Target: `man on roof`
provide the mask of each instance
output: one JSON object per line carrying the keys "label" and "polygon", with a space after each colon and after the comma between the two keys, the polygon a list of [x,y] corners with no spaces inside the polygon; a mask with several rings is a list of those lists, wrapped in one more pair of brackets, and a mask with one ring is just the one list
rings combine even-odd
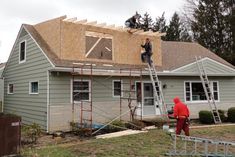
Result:
{"label": "man on roof", "polygon": [[140,13],[139,15],[137,11],[136,14],[127,20],[126,21],[125,23],[126,27],[133,28],[138,28],[139,18],[140,20],[141,16]]}

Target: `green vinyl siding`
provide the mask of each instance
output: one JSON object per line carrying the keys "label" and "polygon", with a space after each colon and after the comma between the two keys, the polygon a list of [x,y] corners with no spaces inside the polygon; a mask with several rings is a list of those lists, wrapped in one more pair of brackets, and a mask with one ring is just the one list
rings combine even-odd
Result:
{"label": "green vinyl siding", "polygon": [[[204,61],[203,59],[203,64],[207,74],[214,74],[212,75],[219,74],[234,74],[235,72],[235,70],[233,70],[230,68],[219,63],[209,59],[205,59]],[[197,64],[195,63],[189,65],[179,69],[173,72],[193,73],[198,73],[198,71]]]}
{"label": "green vinyl siding", "polygon": [[[4,73],[5,82],[4,95],[4,112],[16,114],[22,116],[23,123],[29,124],[34,122],[40,124],[43,129],[46,129],[47,123],[47,71],[51,66],[51,65],[40,49],[28,33],[23,29],[17,40],[6,66]],[[19,42],[26,40],[26,62],[19,64]],[[38,94],[29,94],[29,83],[32,81],[38,81],[39,87]],[[7,94],[7,86],[9,83],[14,84],[14,94]]]}
{"label": "green vinyl siding", "polygon": [[[187,81],[200,81],[199,75],[198,77],[178,77],[174,76],[176,77],[159,77],[160,81],[162,81],[162,84],[166,84],[167,86],[164,90],[163,88],[163,93],[165,100],[166,104],[173,104],[173,98],[176,96],[180,97],[181,100],[184,101],[184,82]],[[220,100],[218,104],[223,103],[234,103],[235,105],[235,99],[234,95],[235,91],[235,77],[209,77],[209,81],[218,81],[219,95],[219,100]]]}

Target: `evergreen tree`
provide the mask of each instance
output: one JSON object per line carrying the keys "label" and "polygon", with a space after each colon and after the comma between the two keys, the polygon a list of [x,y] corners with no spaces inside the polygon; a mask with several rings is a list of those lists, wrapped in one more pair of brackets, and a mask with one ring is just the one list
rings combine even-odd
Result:
{"label": "evergreen tree", "polygon": [[141,26],[141,30],[142,28],[144,31],[148,31],[152,29],[153,21],[150,15],[146,12],[142,18]]}
{"label": "evergreen tree", "polygon": [[190,22],[191,22],[191,28],[193,32],[194,39],[200,44],[208,48],[213,52],[222,57],[231,63],[233,63],[235,58],[234,51],[234,46],[233,35],[232,30],[234,26],[232,24],[232,11],[234,8],[234,4],[231,2],[234,0],[196,0],[198,1],[197,5],[194,10],[193,17]]}
{"label": "evergreen tree", "polygon": [[171,19],[170,23],[167,29],[165,39],[167,41],[180,41],[180,35],[181,31],[180,24],[181,26],[180,21],[179,15],[175,12]]}
{"label": "evergreen tree", "polygon": [[157,17],[156,20],[156,21],[153,25],[153,31],[156,32],[158,31],[162,33],[166,32],[167,28],[166,24],[166,20],[164,16],[165,12],[164,11],[161,17]]}

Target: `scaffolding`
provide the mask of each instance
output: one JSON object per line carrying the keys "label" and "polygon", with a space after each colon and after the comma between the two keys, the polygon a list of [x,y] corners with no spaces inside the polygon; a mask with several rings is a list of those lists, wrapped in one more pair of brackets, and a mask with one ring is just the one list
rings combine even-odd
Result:
{"label": "scaffolding", "polygon": [[[130,113],[130,121],[132,121],[135,117],[139,116],[142,121],[142,111],[143,109],[142,102],[140,106],[137,105],[137,97],[135,85],[135,81],[142,82],[142,68],[131,68],[119,69],[119,79],[123,88],[120,89],[119,107],[120,113],[114,116],[116,118],[111,118],[108,116],[109,112],[98,107],[93,105],[93,93],[94,95],[93,86],[93,82],[95,82],[101,86],[108,90],[112,90],[114,89],[103,82],[109,79],[114,76],[112,75],[107,76],[101,83],[93,78],[93,64],[82,64],[74,63],[72,69],[71,76],[72,74],[72,85],[73,83],[72,89],[72,122],[74,123],[78,122],[78,128],[87,129],[93,135],[92,131],[94,131],[96,124],[93,123],[93,116],[96,115],[104,118],[108,120],[108,123],[100,122],[101,126],[112,125],[111,123],[115,120],[122,120],[122,116],[126,115]],[[88,79],[90,80],[88,94],[89,92],[89,99],[87,100],[81,92],[77,89],[84,89],[88,87],[82,82]],[[75,112],[75,105],[78,104],[79,108],[79,114]],[[80,82],[78,85],[74,84],[78,78]],[[75,115],[79,115],[80,120],[76,120]],[[141,112],[138,116],[136,113],[137,109]],[[122,111],[124,107],[128,108],[129,110]],[[104,91],[99,91],[100,94]]]}
{"label": "scaffolding", "polygon": [[[88,129],[91,134],[92,130],[92,125],[93,127],[92,119],[93,119],[92,115],[93,107],[92,102],[92,92],[93,80],[93,76],[92,72],[93,72],[92,64],[81,65],[74,63],[73,66],[71,76],[72,74],[72,85],[73,83],[72,90],[72,116],[73,124],[75,121],[75,104],[78,98],[80,105],[80,121],[78,125],[80,128],[84,128]],[[79,91],[82,89],[86,89],[87,87],[84,83],[84,76],[88,76],[88,77],[90,81],[90,85],[88,85],[88,101],[87,98]],[[74,85],[76,79],[75,78],[76,76],[80,76],[79,81],[80,79],[80,83],[77,85],[78,89],[79,90],[75,90]],[[84,71],[86,68],[86,72]]]}
{"label": "scaffolding", "polygon": [[[139,81],[142,85],[142,69],[140,68],[132,68],[128,69],[120,69],[120,75],[123,72],[128,70],[129,75],[126,83],[123,79],[123,77],[120,77],[121,86],[123,87],[127,86],[130,88],[125,89],[121,89],[120,98],[120,115],[122,115],[122,106],[127,102],[129,110],[130,110],[130,121],[133,121],[138,116],[140,116],[141,121],[142,120],[143,114],[143,104],[141,103],[139,103],[139,98],[142,94],[142,92],[140,88],[139,90],[136,84],[136,81]],[[137,114],[137,110],[140,111],[140,115]],[[123,117],[120,117],[120,121],[122,118]],[[135,101],[135,104],[132,102]],[[140,94],[139,92],[140,90]],[[141,86],[140,87],[141,89]]]}

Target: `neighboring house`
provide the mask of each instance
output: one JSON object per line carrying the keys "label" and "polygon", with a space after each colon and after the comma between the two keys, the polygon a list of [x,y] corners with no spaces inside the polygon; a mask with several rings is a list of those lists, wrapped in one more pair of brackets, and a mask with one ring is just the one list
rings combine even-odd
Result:
{"label": "neighboring house", "polygon": [[[209,110],[199,77],[195,61],[195,56],[201,56],[210,80],[215,98],[219,109],[227,109],[232,106],[235,106],[235,70],[233,66],[224,60],[200,45],[195,43],[175,42],[165,42],[160,39],[161,33],[145,32],[138,31],[132,34],[128,33],[125,28],[106,26],[102,24],[88,23],[84,20],[80,21],[74,21],[74,19],[64,19],[67,17],[62,17],[34,25],[29,25],[23,24],[19,32],[3,73],[5,85],[4,92],[4,112],[13,113],[21,115],[24,123],[26,124],[35,122],[41,125],[46,131],[65,130],[70,130],[69,123],[73,121],[80,122],[82,116],[86,116],[86,120],[92,115],[93,123],[103,123],[122,114],[121,118],[128,120],[129,118],[127,101],[123,99],[126,95],[123,91],[134,89],[139,92],[134,93],[131,97],[137,97],[138,105],[137,116],[144,118],[154,117],[160,114],[157,106],[153,104],[153,92],[146,64],[141,62],[140,58],[141,50],[140,46],[144,41],[146,37],[151,39],[154,53],[152,57],[156,65],[163,90],[166,104],[173,105],[172,99],[176,96],[180,96],[181,100],[188,104],[192,117],[197,117],[200,110],[205,109]],[[131,102],[136,105],[136,99]],[[92,105],[92,112],[89,111]],[[134,86],[130,85],[132,82]]]}
{"label": "neighboring house", "polygon": [[1,78],[3,70],[5,66],[5,63],[0,63],[0,112],[2,112],[3,97],[4,88],[4,84],[2,76]]}

